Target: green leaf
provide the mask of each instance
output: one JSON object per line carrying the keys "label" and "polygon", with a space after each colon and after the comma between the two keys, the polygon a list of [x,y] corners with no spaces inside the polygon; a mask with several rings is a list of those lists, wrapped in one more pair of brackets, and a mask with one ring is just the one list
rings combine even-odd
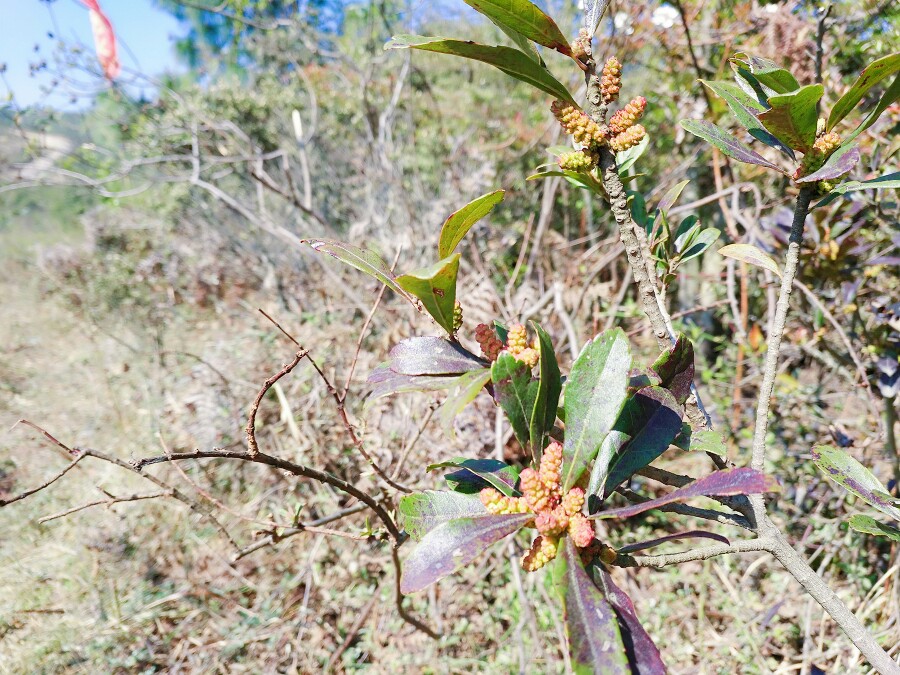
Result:
{"label": "green leaf", "polygon": [[395,36],[384,49],[410,48],[453,55],[476,60],[493,65],[508,75],[533,86],[556,98],[575,104],[574,99],[569,91],[545,68],[517,49],[501,46],[487,46],[472,42],[436,37],[427,37],[411,35]]}
{"label": "green leaf", "polygon": [[491,378],[491,372],[489,368],[467,373],[456,378],[447,398],[438,410],[438,417],[445,434],[452,436],[454,432],[453,427],[453,422],[456,417],[467,405],[473,401]]}
{"label": "green leaf", "polygon": [[770,109],[759,114],[758,118],[769,132],[791,148],[805,153],[810,151],[815,141],[817,128],[817,104],[824,94],[824,87],[820,83],[803,87],[789,93],[773,95],[769,97]]}
{"label": "green leaf", "polygon": [[659,377],[661,386],[668,390],[673,394],[679,405],[683,405],[690,394],[695,372],[693,344],[683,333],[679,333],[676,338],[674,344],[664,350],[651,366],[649,374],[654,374]]}
{"label": "green leaf", "polygon": [[530,419],[529,434],[532,449],[535,459],[539,459],[548,441],[556,419],[556,413],[562,387],[559,367],[550,337],[537,323],[532,322],[532,326],[537,335],[540,349],[540,363],[538,387]]}
{"label": "green leaf", "polygon": [[863,533],[886,537],[894,541],[900,542],[900,529],[880,523],[873,518],[865,515],[858,514],[853,516],[847,521],[850,528]]}
{"label": "green leaf", "polygon": [[453,491],[464,493],[471,493],[478,492],[485,487],[491,486],[508,496],[519,496],[516,486],[519,478],[519,472],[517,468],[495,459],[472,459],[461,457],[456,457],[441,462],[429,465],[426,470],[430,471],[440,468],[456,468],[460,470],[445,475],[445,479]]}
{"label": "green leaf", "polygon": [[887,108],[895,102],[900,99],[900,74],[894,80],[888,89],[884,92],[877,105],[854,131],[849,136],[844,139],[843,145],[849,144],[861,133],[873,125]]}
{"label": "green leaf", "polygon": [[[609,460],[607,476],[598,471],[598,483],[603,484],[603,491],[598,496],[602,499],[609,495],[616,487],[663,454],[681,431],[682,423],[681,407],[669,391],[661,387],[648,387],[639,392],[627,402],[616,422],[615,429],[631,439]],[[595,477],[592,473],[592,484]],[[599,456],[596,464],[600,464]]]}
{"label": "green leaf", "polygon": [[504,190],[497,190],[477,198],[450,215],[441,228],[439,239],[438,250],[440,258],[446,258],[453,252],[474,224],[487,215],[504,197]]}
{"label": "green leaf", "polygon": [[441,524],[454,519],[471,516],[487,515],[487,511],[478,497],[454,492],[438,491],[424,491],[403,496],[400,500],[398,511],[398,523],[409,535],[414,540],[419,540],[429,531]]}
{"label": "green leaf", "polygon": [[675,251],[682,252],[687,249],[699,233],[701,227],[699,219],[696,215],[690,215],[682,220],[674,234]]}
{"label": "green leaf", "polygon": [[537,180],[556,176],[565,178],[569,183],[589,190],[599,195],[606,195],[605,190],[600,182],[593,178],[590,174],[571,171],[551,170],[541,172],[528,176],[525,180]]}
{"label": "green leaf", "polygon": [[727,457],[727,448],[721,434],[712,430],[692,430],[689,424],[685,424],[682,429],[682,433],[677,437],[673,443],[682,449],[693,452],[701,452],[712,453],[723,457]]}
{"label": "green leaf", "polygon": [[702,254],[720,237],[721,233],[717,228],[712,227],[704,229],[692,240],[684,252],[680,254],[680,263],[685,262]]}
{"label": "green leaf", "polygon": [[835,104],[828,117],[826,128],[829,132],[854,109],[868,91],[884,79],[900,71],[900,53],[894,53],[876,60],[864,68],[857,80],[851,87]]}
{"label": "green leaf", "polygon": [[553,582],[563,601],[567,636],[573,669],[576,674],[628,675],[632,672],[620,632],[617,616],[604,594],[593,582],[582,564],[579,551],[569,537],[564,537],[559,544],[561,550],[553,567]]}
{"label": "green leaf", "polygon": [[754,96],[748,93],[737,84],[723,81],[700,81],[725,101],[736,120],[748,131],[753,138],[788,155],[792,159],[796,159],[792,150],[764,128],[757,117],[758,114],[764,112],[767,108]]}
{"label": "green leaf", "polygon": [[545,64],[534,43],[520,33],[510,28],[492,20],[495,25],[508,36],[518,49],[540,66],[545,67]]}
{"label": "green leaf", "polygon": [[870,189],[893,189],[900,188],[900,172],[890,173],[867,181],[847,181],[837,186],[822,199],[811,208],[816,208],[827,205],[832,202],[840,196],[852,192]]}
{"label": "green leaf", "polygon": [[456,297],[456,288],[460,254],[457,253],[442,260],[430,267],[414,271],[397,277],[396,281],[403,289],[419,299],[432,317],[449,333],[453,334],[454,312]]}
{"label": "green leaf", "polygon": [[673,206],[680,196],[685,187],[689,184],[690,180],[686,179],[678,183],[668,190],[658,204],[657,209],[660,212],[667,215],[670,208]]}
{"label": "green leaf", "polygon": [[643,139],[636,145],[623,151],[616,153],[616,161],[617,171],[621,177],[628,171],[645,152],[649,146],[649,135],[645,135]]}
{"label": "green leaf", "polygon": [[864,466],[843,450],[832,446],[819,445],[814,447],[812,451],[813,458],[817,466],[826,476],[875,508],[894,519],[900,521],[900,511],[892,503],[886,489],[876,477]]}
{"label": "green leaf", "polygon": [[531,368],[507,352],[502,352],[491,368],[495,396],[506,414],[517,438],[524,449],[528,445],[530,438],[530,422],[536,399],[539,382],[532,379]]}
{"label": "green leaf", "polygon": [[781,271],[774,259],[759,248],[753,245],[747,244],[730,244],[720,248],[718,252],[720,255],[738,260],[754,266],[766,269],[781,277],[782,275]]}
{"label": "green leaf", "polygon": [[412,303],[414,302],[410,295],[396,282],[396,277],[386,262],[373,252],[350,244],[335,241],[315,239],[305,239],[301,242],[307,244],[315,251],[329,255],[377,279]]}
{"label": "green leaf", "polygon": [[777,94],[785,94],[799,89],[800,85],[790,71],[780,67],[774,62],[768,59],[757,57],[744,53],[738,53],[731,59],[746,66],[757,81]]}
{"label": "green leaf", "polygon": [[705,120],[683,120],[679,123],[687,131],[709,142],[726,155],[741,162],[762,166],[787,174],[784,170],[761,156],[744,143],[733,136],[723,129]]}
{"label": "green leaf", "polygon": [[564,401],[566,428],[561,476],[563,493],[567,492],[576,482],[596,454],[603,440],[612,428],[626,399],[631,357],[629,342],[623,331],[617,328],[603,332],[587,343],[573,364],[566,386]]}
{"label": "green leaf", "polygon": [[519,33],[532,41],[570,56],[571,48],[566,38],[562,33],[555,22],[533,3],[527,0],[464,0],[468,5],[489,18],[501,28],[508,28]]}

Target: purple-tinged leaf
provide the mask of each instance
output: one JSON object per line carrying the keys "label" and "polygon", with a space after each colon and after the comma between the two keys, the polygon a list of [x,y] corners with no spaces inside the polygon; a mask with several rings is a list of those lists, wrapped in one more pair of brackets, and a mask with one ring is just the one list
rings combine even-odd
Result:
{"label": "purple-tinged leaf", "polygon": [[419,299],[426,310],[442,328],[452,335],[454,331],[454,317],[456,297],[457,276],[460,258],[460,254],[456,253],[428,267],[410,272],[397,277],[395,282],[409,293]]}
{"label": "purple-tinged leaf", "polygon": [[454,519],[487,515],[487,511],[478,497],[455,492],[437,491],[425,491],[404,495],[400,500],[398,510],[398,523],[412,539],[418,541],[437,526]]}
{"label": "purple-tinged leaf", "polygon": [[519,50],[510,47],[481,45],[474,42],[442,38],[410,35],[398,35],[385,45],[385,49],[397,49],[410,48],[458,56],[483,62],[494,66],[510,76],[533,86],[556,98],[575,104],[572,94],[547,69]]}
{"label": "purple-tinged leaf", "polygon": [[456,248],[475,223],[483,218],[498,204],[504,199],[504,189],[495,191],[478,197],[450,215],[442,226],[439,237],[438,251],[441,258],[447,258]]}
{"label": "purple-tinged leaf", "polygon": [[617,549],[617,553],[629,554],[655,547],[667,542],[692,538],[704,538],[711,539],[726,544],[730,543],[726,537],[718,534],[701,530],[693,530],[689,531],[676,533],[628,545]]}
{"label": "purple-tinged leaf", "polygon": [[612,428],[626,399],[631,360],[630,346],[627,338],[620,328],[602,332],[586,344],[572,366],[565,390],[564,408],[566,425],[561,476],[563,493],[567,492],[575,483],[595,456],[603,440]]}
{"label": "purple-tinged leaf", "polygon": [[869,516],[858,514],[852,516],[848,521],[849,527],[856,531],[877,536],[883,536],[900,543],[900,529],[881,523]]}
{"label": "purple-tinged leaf", "polygon": [[474,400],[491,378],[491,372],[489,367],[464,374],[455,379],[454,385],[450,388],[447,398],[438,410],[438,417],[442,427],[447,435],[453,435],[453,422],[456,416],[470,403]]}
{"label": "purple-tinged leaf", "polygon": [[831,180],[839,178],[854,168],[860,161],[860,151],[858,145],[852,145],[848,146],[843,146],[837,150],[831,155],[820,169],[813,173],[796,179],[798,183],[816,182],[824,180]]}
{"label": "purple-tinged leaf", "polygon": [[630,675],[631,671],[618,625],[618,617],[602,591],[593,582],[582,564],[579,552],[570,537],[566,537],[559,543],[562,548],[553,567],[553,580],[563,600],[566,630],[573,667],[576,673],[601,673],[605,675]]}
{"label": "purple-tinged leaf", "polygon": [[408,375],[459,375],[467,372],[484,369],[486,363],[458,344],[439,337],[412,337],[399,342],[390,352],[390,368],[395,372]]}
{"label": "purple-tinged leaf", "polygon": [[519,492],[515,488],[518,481],[519,472],[517,468],[495,459],[469,459],[461,457],[457,457],[430,465],[425,470],[430,471],[442,468],[455,468],[460,470],[445,475],[445,479],[454,492],[469,493],[475,493],[486,487],[491,486],[508,496],[517,496]]}
{"label": "purple-tinged leaf", "polygon": [[674,344],[659,356],[651,367],[652,371],[659,375],[662,386],[672,392],[679,404],[683,405],[689,395],[695,372],[693,344],[684,334],[679,334]]}
{"label": "purple-tinged leaf", "polygon": [[864,68],[857,80],[851,87],[834,105],[829,115],[826,127],[829,132],[855,108],[868,91],[884,79],[900,71],[900,53],[894,53],[876,60]]}
{"label": "purple-tinged leaf", "polygon": [[[505,413],[518,440],[524,448],[530,444],[530,422],[534,408],[539,386],[539,381],[533,379],[530,367],[504,350],[492,365],[491,372],[495,398]],[[536,458],[540,451],[532,448],[532,453]]]}
{"label": "purple-tinged leaf", "polygon": [[388,364],[382,364],[372,372],[366,382],[370,387],[366,405],[371,405],[376,399],[393,394],[421,391],[437,391],[449,388],[458,381],[458,377],[448,376],[435,376],[405,375],[391,370]]}
{"label": "purple-tinged leaf", "polygon": [[754,266],[769,270],[779,277],[783,276],[777,264],[772,257],[758,247],[750,244],[730,244],[719,248],[718,253],[723,256],[729,257]]}
{"label": "purple-tinged leaf", "polygon": [[419,591],[473,561],[491,545],[523,527],[528,521],[534,518],[534,514],[514,514],[510,515],[489,515],[456,519],[445,522],[428,531],[406,559],[401,579],[401,592],[407,594]]}
{"label": "purple-tinged leaf", "polygon": [[600,566],[593,567],[594,577],[617,616],[622,640],[631,668],[632,675],[665,675],[667,671],[659,650],[639,620],[633,603],[629,596],[614,583],[610,574]]}
{"label": "purple-tinged leaf", "polygon": [[329,255],[377,279],[410,302],[414,304],[412,297],[397,283],[396,277],[386,262],[373,252],[350,244],[334,241],[314,239],[306,239],[301,242],[307,244],[315,251]]}
{"label": "purple-tinged leaf", "polygon": [[786,93],[770,96],[768,101],[770,109],[758,114],[758,118],[767,130],[792,149],[807,152],[811,149],[815,141],[817,128],[817,104],[825,92],[822,84],[813,84]]}
{"label": "purple-tinged leaf", "polygon": [[537,324],[532,321],[532,326],[537,335],[540,348],[539,381],[529,426],[529,436],[535,458],[539,459],[545,446],[549,440],[549,435],[553,428],[555,423],[562,386],[560,372],[550,336]]}
{"label": "purple-tinged leaf", "polygon": [[[640,391],[627,402],[615,424],[614,431],[623,433],[630,437],[630,441],[613,456],[608,465],[608,475],[599,474],[597,478],[602,480],[603,489],[597,495],[604,500],[622,483],[663,454],[681,431],[682,423],[682,409],[670,391],[661,387],[649,387]],[[601,463],[602,457],[598,456],[596,464]]]}
{"label": "purple-tinged leaf", "polygon": [[774,479],[754,469],[743,467],[733,469],[718,471],[656,499],[615,509],[607,510],[590,517],[595,519],[616,518],[626,518],[673,503],[682,502],[694,497],[703,496],[727,496],[753,494],[759,494],[778,489]]}
{"label": "purple-tinged leaf", "polygon": [[501,28],[508,28],[522,35],[536,43],[558,51],[565,55],[572,56],[571,47],[555,22],[533,3],[528,0],[463,0],[472,8],[488,17]]}
{"label": "purple-tinged leaf", "polygon": [[819,445],[812,448],[812,455],[816,465],[827,476],[847,490],[883,513],[900,522],[900,511],[892,503],[891,499],[882,483],[864,466],[843,450],[833,446]]}
{"label": "purple-tinged leaf", "polygon": [[705,120],[683,120],[679,123],[687,131],[707,141],[717,148],[724,154],[738,161],[761,166],[775,170],[785,174],[787,173],[781,168],[769,161],[723,129]]}

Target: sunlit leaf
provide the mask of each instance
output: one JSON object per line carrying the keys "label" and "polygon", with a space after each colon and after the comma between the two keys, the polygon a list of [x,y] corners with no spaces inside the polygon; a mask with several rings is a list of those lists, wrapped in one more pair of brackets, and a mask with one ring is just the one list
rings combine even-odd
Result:
{"label": "sunlit leaf", "polygon": [[583,5],[583,20],[582,24],[587,34],[593,37],[611,0],[584,0]]}
{"label": "sunlit leaf", "polygon": [[748,244],[730,244],[720,248],[718,252],[720,255],[744,262],[748,264],[768,270],[781,277],[781,271],[776,262],[766,253],[756,246]]}
{"label": "sunlit leaf", "polygon": [[455,519],[472,516],[487,515],[485,507],[477,496],[444,491],[425,491],[406,495],[399,500],[398,515],[398,525],[404,529],[413,540],[419,540],[429,531],[441,524]]}
{"label": "sunlit leaf", "polygon": [[711,227],[702,230],[686,245],[686,249],[680,254],[680,262],[685,262],[699,256],[712,246],[722,234],[717,228]]}
{"label": "sunlit leaf", "polygon": [[900,542],[900,529],[881,523],[869,516],[858,514],[852,516],[848,521],[848,525],[853,529],[860,532],[873,535],[886,537],[894,541]]}
{"label": "sunlit leaf", "polygon": [[602,592],[594,583],[582,565],[579,552],[569,536],[560,541],[561,550],[553,567],[553,582],[563,600],[566,630],[573,667],[576,673],[601,673],[605,675],[630,675],[631,671],[620,633],[616,614]]}
{"label": "sunlit leaf", "polygon": [[839,197],[847,193],[871,189],[895,189],[900,188],[900,172],[890,173],[867,181],[849,181],[842,183],[829,192],[825,197],[815,204],[812,208],[817,208],[829,204]]}
{"label": "sunlit leaf", "polygon": [[785,94],[800,89],[800,84],[791,73],[771,60],[743,53],[736,53],[732,60],[743,64],[752,74],[756,80],[776,94]]}
{"label": "sunlit leaf", "polygon": [[758,114],[758,118],[769,132],[793,149],[808,152],[815,142],[817,127],[817,104],[824,94],[824,86],[819,84],[805,86],[788,93],[774,95],[769,97],[770,110]]}
{"label": "sunlit leaf", "polygon": [[447,398],[438,410],[438,417],[442,427],[449,436],[453,433],[453,422],[457,415],[470,403],[474,400],[491,378],[491,372],[489,368],[470,372],[458,377],[450,389]]}
{"label": "sunlit leaf", "polygon": [[504,197],[504,190],[497,190],[477,198],[450,215],[443,225],[440,232],[438,249],[440,258],[446,258],[453,252],[474,224],[487,215]]}
{"label": "sunlit leaf", "polygon": [[564,402],[566,425],[562,472],[562,484],[564,493],[570,489],[582,474],[596,454],[602,441],[612,428],[626,399],[631,360],[630,345],[622,329],[617,328],[599,334],[585,346],[573,364],[565,391]]}
{"label": "sunlit leaf", "polygon": [[317,252],[327,254],[377,279],[409,301],[414,303],[412,297],[396,283],[396,277],[386,262],[373,252],[347,243],[335,241],[315,239],[306,239],[301,242],[307,244]]}
{"label": "sunlit leaf", "polygon": [[473,42],[435,37],[427,37],[411,35],[395,36],[384,49],[410,48],[447,54],[480,61],[495,66],[506,74],[537,88],[554,97],[575,104],[574,99],[569,91],[545,68],[520,51],[511,47],[481,45]]}
{"label": "sunlit leaf", "polygon": [[850,88],[834,105],[828,117],[826,128],[830,131],[855,108],[869,90],[886,78],[900,71],[900,53],[894,53],[876,60],[864,68],[857,80]]}
{"label": "sunlit leaf", "polygon": [[694,497],[703,496],[726,496],[758,494],[778,489],[774,479],[754,469],[742,467],[733,469],[718,471],[671,492],[662,497],[624,507],[602,511],[589,517],[597,519],[614,518],[626,518],[673,503],[681,502]]}
{"label": "sunlit leaf", "polygon": [[844,138],[843,145],[851,143],[856,137],[875,123],[887,108],[900,99],[900,74],[894,78],[892,83],[882,95],[877,105],[851,134]]}
{"label": "sunlit leaf", "polygon": [[397,277],[395,282],[406,291],[419,299],[426,310],[448,333],[453,334],[454,314],[456,295],[457,276],[460,258],[460,254],[456,253],[429,267],[413,271]]}
{"label": "sunlit leaf", "polygon": [[705,120],[683,120],[679,123],[687,131],[707,141],[726,155],[741,162],[758,165],[778,171],[782,173],[787,173],[782,169],[769,161],[723,129]]}
{"label": "sunlit leaf", "polygon": [[692,452],[701,452],[712,453],[723,457],[727,456],[727,448],[724,440],[720,433],[713,430],[707,430],[701,429],[695,430],[691,429],[690,425],[686,424],[682,427],[682,432],[672,443],[683,449]]}
{"label": "sunlit leaf", "polygon": [[676,184],[667,191],[657,206],[657,210],[666,215],[670,209],[678,199],[685,187],[690,183],[689,178]]}
{"label": "sunlit leaf", "polygon": [[819,445],[812,448],[812,456],[817,466],[824,474],[847,490],[883,513],[900,522],[900,511],[892,504],[886,489],[878,479],[864,466],[843,450],[833,446]]}
{"label": "sunlit leaf", "polygon": [[401,580],[401,592],[407,594],[422,590],[431,584],[472,562],[491,545],[523,527],[535,515],[531,514],[514,514],[510,515],[488,515],[455,519],[440,524],[427,532],[405,560]]}
{"label": "sunlit leaf", "polygon": [[571,49],[567,39],[562,33],[556,23],[538,7],[528,0],[464,0],[467,4],[486,16],[501,27],[507,27],[519,33],[532,41],[560,52],[566,55],[571,55]]}
{"label": "sunlit leaf", "polygon": [[518,481],[519,472],[517,468],[509,465],[499,460],[487,458],[479,459],[472,459],[461,457],[456,457],[441,462],[429,465],[427,471],[443,468],[453,468],[458,470],[445,475],[445,479],[454,491],[466,493],[475,493],[486,487],[491,486],[508,496],[518,495],[515,487]]}
{"label": "sunlit leaf", "polygon": [[457,380],[457,377],[442,375],[437,376],[425,375],[413,375],[398,373],[392,370],[388,364],[382,364],[373,371],[367,380],[370,389],[367,400],[367,407],[373,403],[375,399],[394,394],[421,391],[437,391],[451,388]]}
{"label": "sunlit leaf", "polygon": [[652,372],[658,375],[662,386],[671,391],[678,403],[683,405],[689,395],[694,376],[694,355],[693,344],[684,334],[679,333],[674,344],[663,352],[656,360],[651,367]]}

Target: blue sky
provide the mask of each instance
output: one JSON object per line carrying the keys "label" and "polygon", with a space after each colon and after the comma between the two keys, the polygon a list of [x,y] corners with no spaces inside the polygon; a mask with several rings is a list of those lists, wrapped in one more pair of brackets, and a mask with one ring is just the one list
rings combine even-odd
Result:
{"label": "blue sky", "polygon": [[[6,8],[0,26],[0,63],[6,63],[5,80],[20,106],[39,104],[63,108],[70,107],[68,95],[55,94],[48,97],[41,89],[41,85],[48,85],[53,77],[45,71],[32,78],[29,73],[29,65],[42,59],[50,62],[59,39],[71,44],[82,43],[93,53],[93,40],[87,10],[76,0],[56,0],[48,4],[39,0],[0,0],[0,5]],[[153,75],[178,68],[172,39],[185,33],[172,16],[156,7],[151,0],[100,0],[100,4],[112,23],[119,41],[119,58],[124,70],[134,70]],[[0,80],[0,97],[5,98],[8,86]],[[54,33],[55,39],[48,37],[48,32]]]}

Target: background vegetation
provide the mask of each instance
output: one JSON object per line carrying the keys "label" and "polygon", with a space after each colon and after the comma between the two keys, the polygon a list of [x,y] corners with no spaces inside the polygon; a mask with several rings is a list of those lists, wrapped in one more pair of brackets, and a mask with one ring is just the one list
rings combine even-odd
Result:
{"label": "background vegetation", "polygon": [[[442,477],[423,468],[439,453],[526,460],[486,396],[458,417],[454,438],[421,413],[439,398],[415,393],[365,404],[366,377],[399,339],[436,327],[389,295],[370,320],[379,286],[298,246],[300,237],[350,240],[411,264],[425,261],[446,214],[479,195],[503,186],[507,199],[479,224],[460,271],[465,322],[535,319],[573,353],[600,328],[622,324],[650,361],[657,348],[634,294],[610,213],[565,180],[526,181],[560,135],[545,97],[484,66],[427,55],[382,51],[392,33],[417,32],[503,42],[503,34],[458,3],[228,1],[209,11],[175,1],[160,3],[190,28],[179,48],[189,71],[157,82],[151,99],[135,99],[123,83],[103,89],[82,113],[3,106],[0,181],[0,424],[28,418],[69,445],[99,449],[126,460],[152,453],[241,446],[247,409],[261,383],[290,358],[294,347],[255,310],[262,307],[310,349],[333,382],[349,382],[348,412],[378,463],[411,488],[436,488]],[[469,568],[406,603],[445,635],[436,642],[402,622],[395,609],[390,552],[379,543],[303,533],[240,557],[211,522],[171,499],[98,506],[41,524],[37,520],[90,501],[146,491],[141,479],[113,467],[83,466],[49,490],[0,513],[0,672],[318,672],[324,668],[381,672],[563,672],[562,625],[542,574],[519,577],[515,563],[526,540],[496,548]],[[782,449],[771,470],[785,483],[775,516],[817,570],[886,644],[900,644],[900,579],[896,544],[848,530],[841,520],[860,507],[820,477],[807,452],[818,441],[846,447],[896,492],[900,465],[893,434],[900,377],[900,236],[897,191],[861,192],[813,212],[778,383],[779,417],[769,447]],[[812,3],[690,2],[612,5],[598,49],[626,64],[624,98],[646,95],[650,149],[634,167],[634,183],[652,204],[681,179],[691,180],[675,210],[723,231],[720,242],[752,242],[780,256],[790,223],[790,198],[773,176],[722,157],[677,126],[681,118],[725,119],[725,105],[696,81],[720,77],[732,52],[746,50],[789,66],[804,84],[821,72],[827,91],[841,92],[867,63],[897,48],[900,16],[894,3],[837,1],[823,21]],[[674,672],[860,672],[862,665],[848,641],[769,557],[744,554],[655,571],[614,572]],[[749,454],[754,402],[775,280],[710,252],[691,263],[669,294],[673,318],[698,346],[698,385],[735,462]],[[220,519],[242,549],[266,538],[266,521],[315,520],[354,506],[343,494],[254,466],[201,463],[154,470],[202,503],[226,507]],[[304,363],[269,392],[256,419],[260,437],[278,454],[330,471],[376,494],[380,487],[347,437],[320,378]],[[21,425],[0,436],[0,498],[40,483],[66,463],[35,432]],[[900,169],[900,108],[895,104],[867,134],[858,178]],[[98,71],[89,53],[61,44],[57,86]],[[566,32],[577,24],[576,2],[547,2]],[[369,527],[365,512],[347,515],[330,526],[361,536]],[[673,450],[667,467],[690,474],[704,459]],[[632,524],[608,537],[619,546],[647,537]],[[687,517],[668,515],[666,528],[697,526]],[[651,512],[643,517],[647,533],[662,522]]]}

